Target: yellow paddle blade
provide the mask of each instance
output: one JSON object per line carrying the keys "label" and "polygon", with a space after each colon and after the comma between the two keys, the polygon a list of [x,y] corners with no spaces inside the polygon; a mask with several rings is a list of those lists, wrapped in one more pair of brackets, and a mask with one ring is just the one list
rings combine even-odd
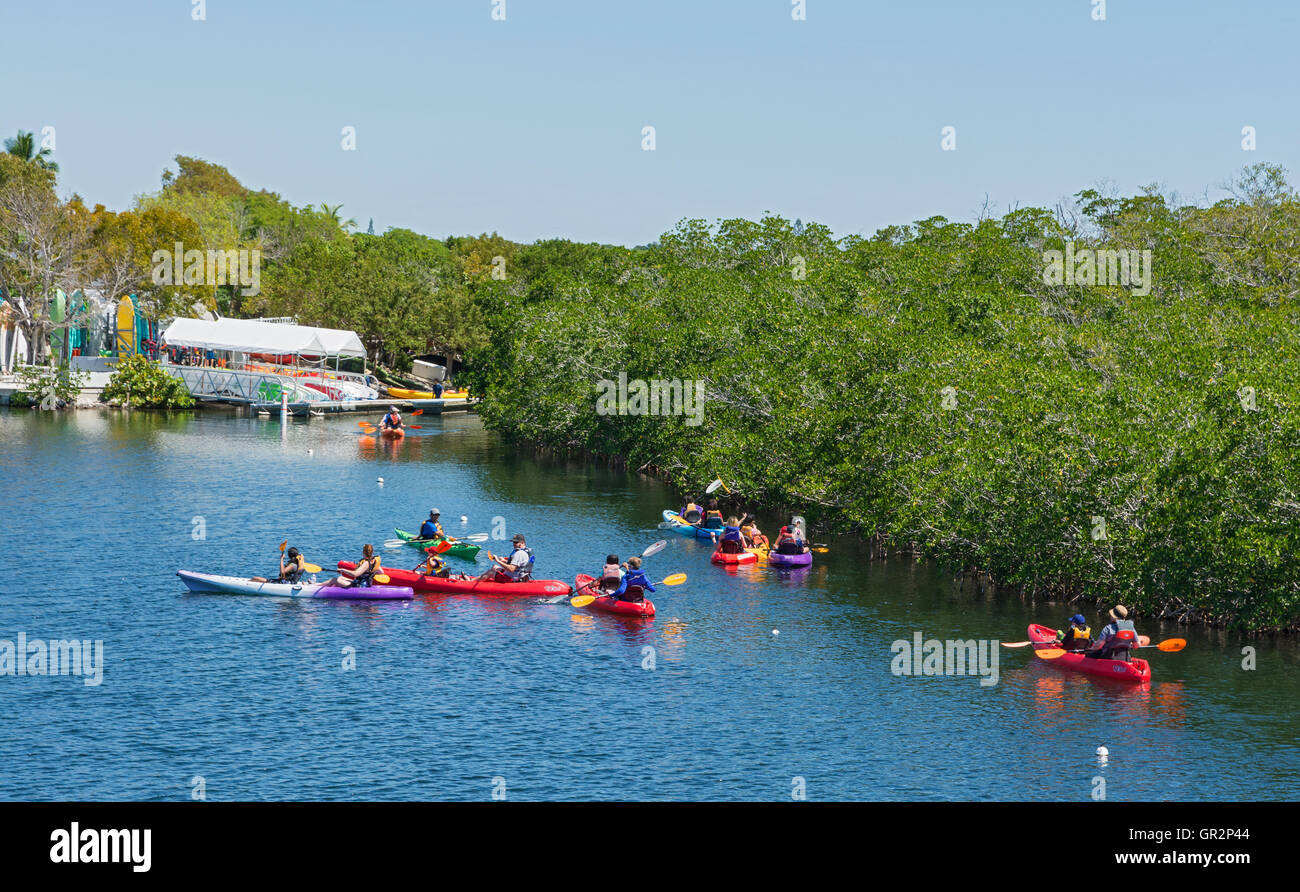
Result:
{"label": "yellow paddle blade", "polygon": [[382,585],[388,584],[391,580],[386,574],[375,574],[372,578],[375,583]]}
{"label": "yellow paddle blade", "polygon": [[1066,651],[1062,649],[1052,648],[1048,649],[1041,649],[1034,651],[1035,655],[1042,659],[1049,660],[1056,659],[1065,655]]}
{"label": "yellow paddle blade", "polygon": [[322,567],[309,563],[304,563],[303,566],[304,570],[309,573],[318,573],[322,571]]}
{"label": "yellow paddle blade", "polygon": [[287,540],[286,540],[279,544],[279,552],[284,553],[287,546]]}
{"label": "yellow paddle blade", "polygon": [[687,574],[683,573],[679,573],[668,576],[659,584],[662,585],[673,586],[683,584],[687,579]]}
{"label": "yellow paddle blade", "polygon": [[597,599],[591,595],[581,595],[572,598],[570,602],[571,606],[580,608],[587,606]]}
{"label": "yellow paddle blade", "polygon": [[1158,644],[1157,648],[1164,652],[1176,652],[1180,651],[1186,647],[1187,643],[1185,639],[1169,639]]}

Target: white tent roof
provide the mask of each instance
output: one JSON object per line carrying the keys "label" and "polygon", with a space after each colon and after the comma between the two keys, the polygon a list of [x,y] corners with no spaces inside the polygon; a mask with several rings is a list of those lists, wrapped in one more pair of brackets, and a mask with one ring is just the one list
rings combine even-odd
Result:
{"label": "white tent roof", "polygon": [[163,333],[163,339],[168,345],[254,353],[332,355],[318,335],[318,330],[305,327],[238,319],[220,319],[213,321],[183,318],[177,318]]}
{"label": "white tent roof", "polygon": [[347,356],[366,357],[366,352],[361,340],[355,332],[348,330],[340,330],[299,326],[290,326],[310,331],[314,333],[324,347],[327,355],[349,357]]}

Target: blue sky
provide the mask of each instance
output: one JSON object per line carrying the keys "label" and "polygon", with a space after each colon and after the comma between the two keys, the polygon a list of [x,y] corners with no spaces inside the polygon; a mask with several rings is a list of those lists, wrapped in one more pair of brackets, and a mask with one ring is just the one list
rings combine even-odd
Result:
{"label": "blue sky", "polygon": [[[766,211],[826,223],[840,236],[936,215],[970,220],[987,198],[998,213],[1013,205],[1048,205],[1105,179],[1129,193],[1152,181],[1196,199],[1256,160],[1297,169],[1300,5],[1292,0],[1108,0],[1105,22],[1092,19],[1093,0],[807,0],[807,21],[792,21],[790,0],[506,0],[506,21],[492,20],[493,0],[207,0],[206,22],[191,19],[192,0],[48,0],[6,3],[0,10],[0,52],[6,72],[0,94],[0,132],[55,126],[62,189],[119,210],[158,186],[160,173],[178,152],[222,163],[251,188],[270,188],[296,204],[336,202],[363,227],[406,227],[435,236],[493,231],[522,242],[551,236],[631,245],[651,241],[681,218],[755,217]],[[339,148],[344,125],[357,127],[357,151]],[[1258,151],[1241,150],[1244,125],[1257,128]],[[956,127],[957,151],[940,149],[944,126]],[[656,151],[642,151],[641,128],[656,127]]]}

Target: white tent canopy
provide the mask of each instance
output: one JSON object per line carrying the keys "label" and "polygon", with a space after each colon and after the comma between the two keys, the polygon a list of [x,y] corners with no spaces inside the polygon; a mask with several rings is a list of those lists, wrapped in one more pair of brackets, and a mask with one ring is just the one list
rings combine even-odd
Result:
{"label": "white tent canopy", "polygon": [[358,336],[353,332],[239,319],[218,319],[214,321],[178,317],[161,335],[167,345],[249,353],[291,354],[319,356],[365,356],[365,351]]}

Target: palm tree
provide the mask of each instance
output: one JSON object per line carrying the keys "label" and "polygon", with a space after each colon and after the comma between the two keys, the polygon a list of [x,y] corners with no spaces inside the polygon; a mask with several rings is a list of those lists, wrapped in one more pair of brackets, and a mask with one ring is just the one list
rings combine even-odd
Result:
{"label": "palm tree", "polygon": [[339,212],[343,205],[339,204],[332,207],[325,203],[320,203],[321,212],[326,218],[330,219],[343,230],[346,231],[357,226],[355,220],[350,218],[345,221],[341,220]]}
{"label": "palm tree", "polygon": [[7,153],[26,162],[33,163],[42,168],[58,173],[59,165],[55,162],[47,159],[52,152],[47,148],[36,149],[36,143],[33,133],[19,130],[16,137],[5,140],[4,145]]}

